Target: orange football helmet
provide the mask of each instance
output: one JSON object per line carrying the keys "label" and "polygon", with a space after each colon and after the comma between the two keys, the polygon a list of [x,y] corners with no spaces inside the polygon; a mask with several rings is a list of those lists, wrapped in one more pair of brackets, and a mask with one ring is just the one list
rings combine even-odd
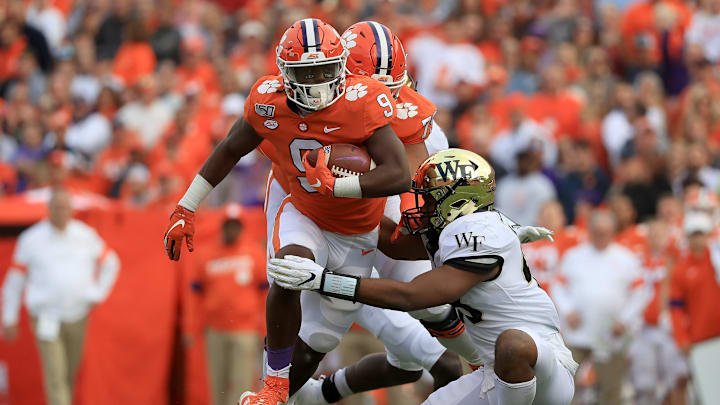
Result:
{"label": "orange football helmet", "polygon": [[314,111],[322,109],[332,104],[345,94],[345,85],[347,53],[344,41],[332,26],[318,19],[308,18],[294,22],[284,33],[276,49],[276,59],[277,65],[283,77],[285,91],[288,97],[301,107]]}
{"label": "orange football helmet", "polygon": [[353,74],[368,76],[380,81],[389,87],[396,98],[400,89],[406,82],[406,55],[401,42],[397,36],[391,32],[389,28],[377,22],[371,21],[365,21],[354,24],[345,31],[342,36],[345,41],[349,54],[347,65],[348,71]]}

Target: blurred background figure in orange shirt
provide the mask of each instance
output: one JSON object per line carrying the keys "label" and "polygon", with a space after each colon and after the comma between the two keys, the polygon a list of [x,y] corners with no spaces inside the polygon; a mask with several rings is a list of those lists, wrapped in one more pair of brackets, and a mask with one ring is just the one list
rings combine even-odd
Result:
{"label": "blurred background figure in orange shirt", "polygon": [[205,331],[207,360],[213,400],[215,405],[234,405],[243,391],[257,389],[259,376],[255,374],[261,361],[264,314],[265,294],[268,287],[265,269],[265,250],[255,242],[243,237],[244,226],[241,220],[242,208],[235,203],[227,206],[216,245],[203,245],[202,255],[196,258],[195,279],[191,287],[202,297],[202,320]]}
{"label": "blurred background figure in orange shirt", "polygon": [[688,250],[677,261],[671,273],[670,304],[674,335],[678,345],[685,354],[689,354],[693,383],[702,403],[719,403],[720,393],[717,388],[717,375],[716,368],[718,356],[720,352],[720,313],[717,309],[717,305],[720,300],[720,268],[717,258],[716,246],[710,247],[710,236],[714,228],[712,219],[708,214],[697,211],[686,213],[683,226],[687,239]]}

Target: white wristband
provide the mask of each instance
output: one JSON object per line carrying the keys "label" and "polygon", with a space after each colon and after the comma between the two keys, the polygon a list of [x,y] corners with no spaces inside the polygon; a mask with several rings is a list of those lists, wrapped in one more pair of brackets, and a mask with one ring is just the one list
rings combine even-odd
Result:
{"label": "white wristband", "polygon": [[326,295],[343,299],[351,300],[355,301],[356,292],[359,279],[357,277],[338,274],[330,272],[326,272],[323,276],[321,292]]}
{"label": "white wristband", "polygon": [[179,202],[178,205],[182,206],[191,211],[195,212],[201,203],[214,188],[208,181],[204,179],[201,175],[197,174],[188,188],[186,192]]}
{"label": "white wristband", "polygon": [[359,176],[351,176],[338,178],[335,181],[333,193],[335,197],[362,198],[362,192],[359,180]]}

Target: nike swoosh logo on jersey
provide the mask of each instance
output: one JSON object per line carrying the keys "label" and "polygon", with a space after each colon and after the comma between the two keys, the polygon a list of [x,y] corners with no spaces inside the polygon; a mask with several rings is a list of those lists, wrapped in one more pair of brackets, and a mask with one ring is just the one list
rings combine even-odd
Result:
{"label": "nike swoosh logo on jersey", "polygon": [[376,249],[371,249],[367,250],[362,250],[362,255],[366,255],[374,251]]}
{"label": "nike swoosh logo on jersey", "polygon": [[314,273],[311,273],[309,278],[298,285],[299,286],[300,286],[309,282],[313,281],[315,278],[316,277]]}
{"label": "nike swoosh logo on jersey", "polygon": [[340,129],[340,127],[338,127],[328,128],[326,125],[324,128],[324,133],[326,134]]}

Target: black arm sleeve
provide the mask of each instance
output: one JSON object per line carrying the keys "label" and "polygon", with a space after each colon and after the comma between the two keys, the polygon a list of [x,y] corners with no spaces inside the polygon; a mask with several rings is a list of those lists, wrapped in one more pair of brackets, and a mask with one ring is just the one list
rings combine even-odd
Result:
{"label": "black arm sleeve", "polygon": [[443,263],[445,264],[461,270],[467,271],[480,274],[488,273],[492,271],[498,266],[500,270],[498,273],[493,279],[497,278],[502,270],[504,260],[501,256],[495,255],[482,255],[480,256],[464,257],[448,259]]}

